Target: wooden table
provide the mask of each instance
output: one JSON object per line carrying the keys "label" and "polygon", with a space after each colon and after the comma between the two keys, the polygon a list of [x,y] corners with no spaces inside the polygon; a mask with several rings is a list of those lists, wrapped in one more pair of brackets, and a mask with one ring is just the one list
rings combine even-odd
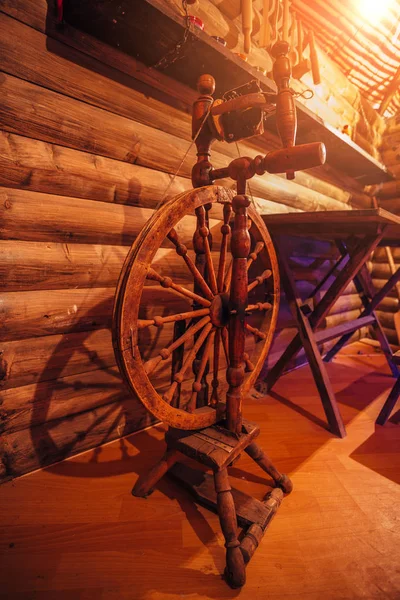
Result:
{"label": "wooden table", "polygon": [[[324,363],[330,361],[356,330],[367,325],[372,327],[394,377],[399,374],[389,343],[374,310],[400,279],[400,267],[379,292],[375,291],[366,263],[372,253],[379,244],[386,246],[396,246],[400,244],[400,218],[380,208],[365,210],[313,212],[268,215],[263,217],[275,244],[280,266],[282,285],[297,327],[298,332],[264,380],[268,391],[272,388],[287,364],[303,346],[309,362],[321,399],[331,432],[343,438],[346,432]],[[306,302],[300,299],[289,263],[289,258],[283,236],[293,236],[334,241],[338,250],[338,256],[333,266],[315,288]],[[317,331],[332,307],[352,280],[363,302],[364,309],[357,319],[323,330]],[[317,344],[340,338],[323,359]],[[315,296],[328,281],[332,281],[321,300],[315,304]],[[314,308],[310,307],[309,299],[314,299]]]}

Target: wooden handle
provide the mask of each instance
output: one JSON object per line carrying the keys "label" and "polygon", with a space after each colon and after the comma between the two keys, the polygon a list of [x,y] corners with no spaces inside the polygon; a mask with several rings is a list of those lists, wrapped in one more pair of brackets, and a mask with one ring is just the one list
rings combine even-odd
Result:
{"label": "wooden handle", "polygon": [[251,49],[251,37],[252,29],[253,13],[252,0],[241,0],[242,8],[242,28],[244,39],[244,52],[248,54]]}
{"label": "wooden handle", "polygon": [[305,144],[282,149],[271,152],[264,157],[263,164],[264,169],[270,173],[281,173],[289,171],[294,171],[301,170],[323,165],[326,159],[326,149],[324,144],[320,142]]}

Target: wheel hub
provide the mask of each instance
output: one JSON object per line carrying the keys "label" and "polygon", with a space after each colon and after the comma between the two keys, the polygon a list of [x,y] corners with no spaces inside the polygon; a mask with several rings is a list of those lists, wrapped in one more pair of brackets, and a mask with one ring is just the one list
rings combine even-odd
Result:
{"label": "wheel hub", "polygon": [[230,312],[229,311],[229,293],[222,293],[215,296],[210,307],[210,315],[212,324],[217,327],[221,328],[227,325],[229,321]]}

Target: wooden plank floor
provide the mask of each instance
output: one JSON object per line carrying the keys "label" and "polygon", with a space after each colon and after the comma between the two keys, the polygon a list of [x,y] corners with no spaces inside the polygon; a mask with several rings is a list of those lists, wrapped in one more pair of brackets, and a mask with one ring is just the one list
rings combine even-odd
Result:
{"label": "wooden plank floor", "polygon": [[[189,496],[166,477],[148,500],[136,499],[130,495],[132,484],[163,452],[162,426],[139,433],[4,485],[0,489],[0,600],[91,600],[250,599],[307,599],[400,598],[400,410],[383,428],[374,426],[374,420],[393,381],[383,358],[368,345],[358,344],[347,348],[329,368],[348,432],[346,440],[335,439],[323,426],[323,414],[308,368],[303,368],[282,377],[272,395],[261,399],[253,398],[246,404],[245,417],[260,423],[262,430],[260,441],[281,469],[291,474],[296,488],[283,504],[248,568],[246,588],[234,591],[227,587],[220,575],[224,566],[224,548],[217,517],[193,504]],[[234,484],[262,499],[267,482],[246,455],[233,468]]]}

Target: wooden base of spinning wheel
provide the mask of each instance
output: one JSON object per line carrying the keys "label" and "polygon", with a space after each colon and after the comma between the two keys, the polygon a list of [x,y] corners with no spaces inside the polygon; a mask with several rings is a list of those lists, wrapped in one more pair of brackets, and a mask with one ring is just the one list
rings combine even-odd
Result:
{"label": "wooden base of spinning wheel", "polygon": [[[199,503],[218,513],[226,547],[226,564],[225,577],[231,587],[238,588],[244,585],[246,580],[245,567],[255,552],[272,518],[279,507],[284,495],[291,492],[292,484],[289,478],[277,470],[264,452],[254,441],[260,430],[256,424],[244,420],[241,434],[237,435],[225,428],[223,422],[201,430],[187,431],[170,428],[166,434],[167,451],[162,459],[146,474],[140,477],[132,491],[133,496],[144,497],[149,495],[161,477],[169,471],[173,477],[192,492]],[[239,456],[243,450],[274,480],[277,487],[268,494],[262,502],[230,486],[227,469]],[[193,469],[177,461],[183,454],[213,470],[213,477],[202,471]],[[244,535],[239,542],[237,525],[247,529]]]}

